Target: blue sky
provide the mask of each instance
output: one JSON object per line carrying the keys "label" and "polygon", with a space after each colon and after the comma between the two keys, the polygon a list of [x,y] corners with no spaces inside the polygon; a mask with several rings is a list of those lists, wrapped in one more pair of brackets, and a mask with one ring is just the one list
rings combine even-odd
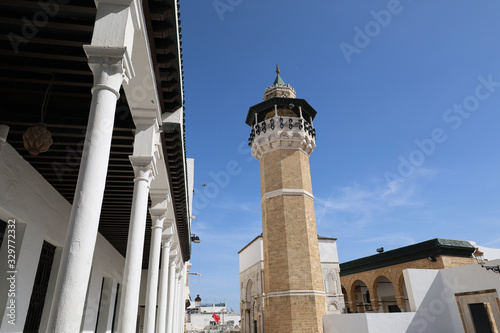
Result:
{"label": "blue sky", "polygon": [[282,79],[296,89],[298,98],[305,98],[318,112],[314,124],[317,134],[317,146],[310,159],[318,233],[323,236],[337,237],[340,262],[374,254],[377,247],[391,249],[438,237],[474,241],[488,247],[500,247],[500,20],[500,2],[491,0],[478,2],[461,0],[425,1],[350,1],[242,0],[196,1],[181,0],[180,4],[185,80],[187,153],[195,159],[195,188],[193,232],[201,237],[201,244],[193,244],[192,271],[201,273],[201,277],[190,276],[191,294],[199,294],[204,301],[227,301],[229,307],[239,311],[238,251],[262,231],[260,203],[259,166],[246,145],[250,129],[244,122],[249,107],[262,101],[263,92],[275,79],[275,65],[279,63]]}

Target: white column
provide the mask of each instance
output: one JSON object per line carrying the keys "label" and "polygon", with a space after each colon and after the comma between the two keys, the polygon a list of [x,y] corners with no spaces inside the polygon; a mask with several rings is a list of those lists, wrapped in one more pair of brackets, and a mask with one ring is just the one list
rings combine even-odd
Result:
{"label": "white column", "polygon": [[114,119],[116,103],[121,85],[125,78],[124,71],[130,72],[126,64],[127,56],[125,48],[113,47],[106,48],[90,46],[86,46],[85,50],[89,58],[89,64],[94,76],[94,85],[92,89],[92,99],[86,136],[67,234],[60,265],[48,332],[55,333],[79,332],[81,321],[97,234],[107,172]]}
{"label": "white column", "polygon": [[175,283],[175,294],[174,298],[173,315],[172,325],[173,327],[173,333],[177,333],[178,331],[178,303],[180,290],[179,287],[179,282],[180,270],[178,267],[176,270],[175,280],[174,285]]}
{"label": "white column", "polygon": [[157,190],[151,192],[152,207],[150,210],[152,221],[152,228],[150,248],[146,294],[145,309],[145,318],[144,333],[155,333],[155,323],[158,288],[158,280],[161,244],[162,232],[167,210],[167,191],[155,191]]}
{"label": "white column", "polygon": [[176,260],[172,260],[169,266],[168,281],[169,286],[167,310],[167,322],[166,326],[167,328],[166,333],[174,333],[174,305],[176,290],[175,286],[176,274],[176,268],[177,262]]}
{"label": "white column", "polygon": [[130,159],[134,169],[135,178],[128,238],[124,272],[123,288],[121,300],[120,314],[118,326],[118,332],[123,333],[135,333],[139,298],[142,262],[147,211],[149,190],[151,181],[155,174],[154,157],[150,156],[131,156]]}
{"label": "white column", "polygon": [[177,287],[175,313],[175,321],[174,319],[176,329],[175,332],[183,332],[182,325],[183,327],[183,316],[185,311],[184,289],[185,289],[182,282],[183,278],[183,272],[185,269],[184,263],[183,265],[182,262],[177,275]]}
{"label": "white column", "polygon": [[179,330],[178,332],[184,332],[185,313],[186,313],[185,307],[186,303],[186,297],[185,293],[186,289],[186,269],[185,265],[181,271],[181,272],[179,284],[180,284],[179,289],[180,290],[179,305],[178,312],[179,310],[178,320],[179,320],[178,324]]}
{"label": "white column", "polygon": [[171,291],[168,290],[168,281],[169,263],[169,259],[171,243],[168,239],[164,239],[162,243],[162,255],[160,277],[160,285],[158,305],[158,316],[157,320],[156,333],[166,333],[167,311],[167,296]]}

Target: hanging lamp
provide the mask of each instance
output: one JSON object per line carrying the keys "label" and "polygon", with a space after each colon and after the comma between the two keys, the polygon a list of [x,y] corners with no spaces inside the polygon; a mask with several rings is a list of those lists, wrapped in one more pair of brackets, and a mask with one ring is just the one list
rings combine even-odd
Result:
{"label": "hanging lamp", "polygon": [[41,119],[40,123],[34,126],[27,129],[23,136],[23,140],[24,146],[33,157],[41,153],[48,151],[53,142],[51,133],[46,127],[43,121],[45,116],[48,103],[51,91],[54,78],[54,76],[52,73],[52,78],[48,88],[45,94],[44,99],[42,106],[41,113]]}

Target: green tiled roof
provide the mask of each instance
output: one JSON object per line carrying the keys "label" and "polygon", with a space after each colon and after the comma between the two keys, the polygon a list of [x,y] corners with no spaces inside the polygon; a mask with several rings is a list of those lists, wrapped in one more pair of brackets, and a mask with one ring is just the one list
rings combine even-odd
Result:
{"label": "green tiled roof", "polygon": [[286,85],[279,75],[280,74],[278,74],[273,84],[274,85],[280,85],[284,86]]}
{"label": "green tiled roof", "polygon": [[476,248],[466,241],[443,239],[437,238],[426,241],[377,254],[357,259],[340,264],[340,275],[344,276],[383,267],[391,266],[402,263],[432,257],[443,255],[458,257],[471,257]]}

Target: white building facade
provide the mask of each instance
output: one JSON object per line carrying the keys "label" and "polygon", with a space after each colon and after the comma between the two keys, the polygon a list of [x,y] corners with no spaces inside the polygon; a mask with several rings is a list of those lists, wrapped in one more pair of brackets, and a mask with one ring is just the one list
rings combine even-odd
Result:
{"label": "white building facade", "polygon": [[[264,269],[263,238],[261,234],[239,251],[240,293],[241,333],[245,333],[264,332]],[[326,295],[325,305],[327,314],[339,314],[344,312],[345,307],[344,298],[341,291],[340,276],[340,270],[337,250],[336,239],[318,236],[319,247],[323,281]]]}
{"label": "white building facade", "polygon": [[[201,303],[201,298],[198,296],[194,303],[191,303],[187,310],[186,325],[186,332],[203,332],[218,327],[222,327],[228,330],[233,329],[238,329],[240,324],[241,316],[233,311],[228,311],[225,302],[216,303],[215,301],[212,303]],[[215,314],[220,318],[217,324],[213,316]]]}
{"label": "white building facade", "polygon": [[475,264],[438,270],[434,269],[407,269],[403,270],[405,285],[408,294],[409,312],[389,313],[374,313],[332,314],[324,316],[324,333],[358,332],[363,333],[398,333],[402,332],[413,333],[432,333],[437,332],[454,333],[497,332],[500,325],[500,260],[491,260],[481,264]]}
{"label": "white building facade", "polygon": [[186,281],[191,245],[190,233],[194,162],[186,158],[184,134],[183,81],[177,1],[115,0],[77,1],[58,0],[46,2],[13,2],[0,4],[0,11],[10,18],[5,32],[10,42],[2,51],[5,74],[19,78],[8,85],[0,84],[0,99],[6,100],[0,120],[0,265],[2,273],[0,292],[1,332],[129,332],[183,332],[186,300]]}

